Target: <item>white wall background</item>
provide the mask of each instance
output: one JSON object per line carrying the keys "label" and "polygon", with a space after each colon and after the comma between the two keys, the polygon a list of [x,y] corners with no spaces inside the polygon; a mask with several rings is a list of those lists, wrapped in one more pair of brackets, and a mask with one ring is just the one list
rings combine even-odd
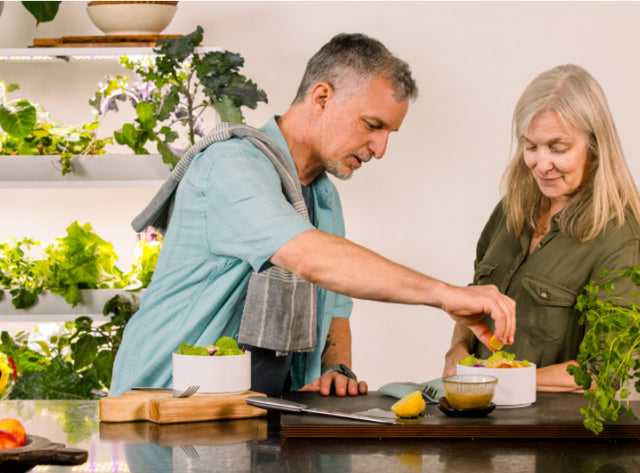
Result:
{"label": "white wall background", "polygon": [[[401,131],[392,137],[385,159],[365,165],[350,181],[338,182],[346,217],[348,237],[396,261],[449,282],[465,286],[471,279],[476,239],[499,196],[499,183],[510,150],[510,123],[512,110],[522,90],[537,73],[561,63],[577,63],[591,72],[606,90],[633,175],[640,180],[640,142],[636,138],[640,100],[640,64],[638,59],[640,4],[633,2],[180,2],[176,16],[164,33],[185,35],[201,25],[205,30],[204,46],[220,46],[243,55],[246,61],[243,72],[268,93],[269,103],[245,114],[247,122],[260,127],[271,115],[284,112],[292,99],[309,56],[338,32],[362,32],[381,39],[389,48],[410,63],[421,90],[420,98],[411,106]],[[389,381],[422,381],[439,376],[452,325],[447,316],[436,309],[357,301],[352,318],[355,371],[375,389]],[[45,240],[61,235],[72,220],[90,221],[102,237],[113,242],[127,265],[135,236],[128,223],[154,193],[154,189],[72,189],[32,190],[0,189],[0,239],[30,235]],[[101,65],[33,65],[0,63],[0,79],[21,84],[20,95],[41,103],[58,120],[75,123],[91,119],[88,102],[108,68]],[[63,2],[55,21],[38,26],[18,2],[6,2],[0,21],[0,48],[27,47],[35,38],[101,34],[84,13],[86,2]]]}

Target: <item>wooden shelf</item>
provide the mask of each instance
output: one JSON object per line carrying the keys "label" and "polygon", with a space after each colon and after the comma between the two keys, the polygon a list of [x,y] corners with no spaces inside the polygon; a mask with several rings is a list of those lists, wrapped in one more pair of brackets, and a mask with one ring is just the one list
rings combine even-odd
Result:
{"label": "wooden shelf", "polygon": [[60,169],[59,156],[0,156],[0,188],[41,188],[64,187],[159,187],[166,179],[170,173],[169,165],[163,162],[160,155],[95,155],[83,157],[75,157],[71,159],[73,172],[63,175]]}

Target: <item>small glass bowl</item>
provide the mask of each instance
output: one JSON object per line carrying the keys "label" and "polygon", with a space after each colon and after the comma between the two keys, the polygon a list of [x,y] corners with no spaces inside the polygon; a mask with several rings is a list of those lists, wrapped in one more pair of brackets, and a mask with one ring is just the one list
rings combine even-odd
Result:
{"label": "small glass bowl", "polygon": [[474,409],[488,407],[492,402],[495,392],[495,388],[498,382],[497,377],[486,375],[463,374],[446,377],[442,379],[446,398],[451,408],[458,409]]}

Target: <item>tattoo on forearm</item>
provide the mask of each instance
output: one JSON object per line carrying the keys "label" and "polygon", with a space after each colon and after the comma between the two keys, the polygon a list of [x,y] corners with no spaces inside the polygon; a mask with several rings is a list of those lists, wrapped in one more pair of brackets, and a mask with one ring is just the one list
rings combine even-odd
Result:
{"label": "tattoo on forearm", "polygon": [[331,334],[328,334],[326,340],[325,345],[322,352],[322,356],[324,356],[330,348],[331,347],[336,346],[336,343],[332,341],[331,336]]}

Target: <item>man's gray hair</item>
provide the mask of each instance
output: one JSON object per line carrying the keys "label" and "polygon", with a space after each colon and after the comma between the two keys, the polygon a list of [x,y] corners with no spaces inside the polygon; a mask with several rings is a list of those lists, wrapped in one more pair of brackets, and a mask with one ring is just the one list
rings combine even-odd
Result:
{"label": "man's gray hair", "polygon": [[303,102],[314,85],[320,82],[327,82],[337,93],[344,89],[350,90],[359,88],[374,78],[381,77],[389,81],[395,89],[394,98],[399,101],[414,99],[418,96],[418,89],[409,67],[406,62],[396,57],[379,41],[362,34],[350,34],[342,33],[335,36],[316,53],[309,61],[295,98],[292,104],[297,104]]}

